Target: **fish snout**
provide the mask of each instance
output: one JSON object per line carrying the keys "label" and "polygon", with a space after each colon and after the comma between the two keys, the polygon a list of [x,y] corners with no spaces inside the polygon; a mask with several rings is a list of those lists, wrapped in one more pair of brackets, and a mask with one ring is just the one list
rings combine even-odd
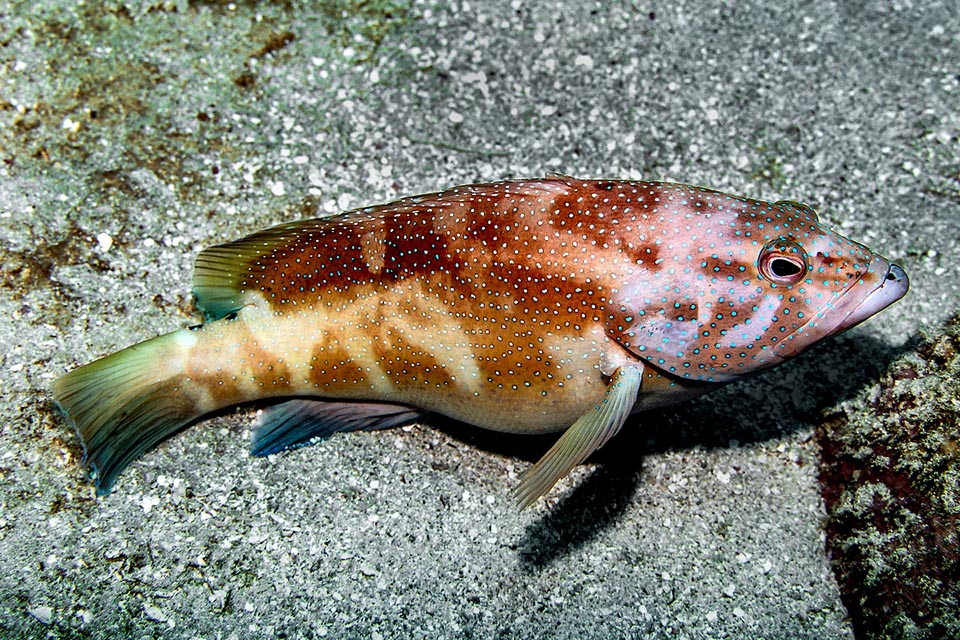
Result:
{"label": "fish snout", "polygon": [[785,359],[826,338],[843,332],[857,325],[891,305],[905,296],[909,288],[909,279],[903,268],[896,264],[890,263],[882,256],[874,256],[871,266],[853,287],[845,291],[843,295],[833,303],[828,311],[817,316],[774,349],[774,354]]}
{"label": "fish snout", "polygon": [[909,289],[909,278],[903,268],[896,264],[890,262],[886,273],[875,288],[854,308],[841,324],[839,330],[845,330],[856,325],[879,312],[905,296]]}
{"label": "fish snout", "polygon": [[[836,318],[834,326],[829,333],[839,333],[859,324],[904,297],[909,288],[909,279],[903,268],[896,264],[888,262],[880,256],[875,256],[873,271],[883,273],[883,266],[886,265],[886,273],[880,278],[872,280],[873,289],[852,295],[848,292],[845,296],[849,301],[845,300],[838,304],[835,312]],[[862,284],[870,284],[865,279]]]}
{"label": "fish snout", "polygon": [[903,268],[896,264],[891,264],[882,286],[885,288],[890,287],[891,294],[898,290],[899,294],[894,301],[899,299],[905,295],[909,289],[909,279]]}

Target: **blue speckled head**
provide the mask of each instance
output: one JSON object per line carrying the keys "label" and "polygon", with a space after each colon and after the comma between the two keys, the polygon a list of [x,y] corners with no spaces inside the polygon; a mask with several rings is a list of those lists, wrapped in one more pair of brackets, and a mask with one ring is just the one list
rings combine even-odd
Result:
{"label": "blue speckled head", "polygon": [[611,334],[626,347],[659,369],[687,379],[722,383],[767,367],[867,318],[906,294],[909,283],[903,270],[865,247],[823,227],[812,208],[793,202],[768,203],[680,185],[663,185],[653,204],[643,207],[636,221],[635,269],[624,279],[615,298],[618,303],[609,317]]}

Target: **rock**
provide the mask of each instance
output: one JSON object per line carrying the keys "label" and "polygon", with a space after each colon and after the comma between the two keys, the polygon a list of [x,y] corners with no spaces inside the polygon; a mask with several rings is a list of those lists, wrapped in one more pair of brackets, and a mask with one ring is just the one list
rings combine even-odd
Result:
{"label": "rock", "polygon": [[[823,420],[816,430],[822,457],[820,482],[828,514],[827,535],[834,570],[858,638],[960,638],[960,413],[960,315],[949,321],[942,335],[924,340],[917,350],[895,361],[871,396],[852,400]],[[857,402],[870,410],[853,409]]]}

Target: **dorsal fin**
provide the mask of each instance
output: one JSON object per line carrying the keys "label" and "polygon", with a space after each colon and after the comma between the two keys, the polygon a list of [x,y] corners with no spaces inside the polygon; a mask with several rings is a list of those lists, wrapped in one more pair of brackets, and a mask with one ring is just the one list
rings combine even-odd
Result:
{"label": "dorsal fin", "polygon": [[326,219],[310,219],[276,226],[253,234],[239,240],[206,248],[200,252],[195,260],[193,282],[193,291],[197,304],[208,321],[219,319],[240,309],[244,304],[241,298],[243,276],[258,259],[285,245],[303,233],[317,230],[329,224]]}
{"label": "dorsal fin", "polygon": [[349,211],[327,218],[316,218],[284,224],[261,231],[236,241],[203,249],[196,258],[193,282],[193,291],[198,305],[208,321],[216,320],[236,311],[247,303],[243,299],[243,281],[257,260],[299,240],[304,234],[322,232],[341,225],[361,225],[393,216],[415,214],[436,215],[450,208],[473,202],[488,196],[525,196],[533,198],[552,198],[568,190],[570,178],[552,176],[542,180],[512,181],[456,187],[440,192],[408,197],[390,203]]}

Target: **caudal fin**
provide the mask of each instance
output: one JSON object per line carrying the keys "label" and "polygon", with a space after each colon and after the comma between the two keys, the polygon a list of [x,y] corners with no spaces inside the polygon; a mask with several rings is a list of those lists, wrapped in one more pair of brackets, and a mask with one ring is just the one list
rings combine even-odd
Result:
{"label": "caudal fin", "polygon": [[205,413],[182,387],[183,376],[177,363],[181,362],[183,330],[148,340],[78,368],[56,380],[52,386],[53,397],[82,440],[87,464],[99,496],[110,493],[120,472],[134,460]]}

